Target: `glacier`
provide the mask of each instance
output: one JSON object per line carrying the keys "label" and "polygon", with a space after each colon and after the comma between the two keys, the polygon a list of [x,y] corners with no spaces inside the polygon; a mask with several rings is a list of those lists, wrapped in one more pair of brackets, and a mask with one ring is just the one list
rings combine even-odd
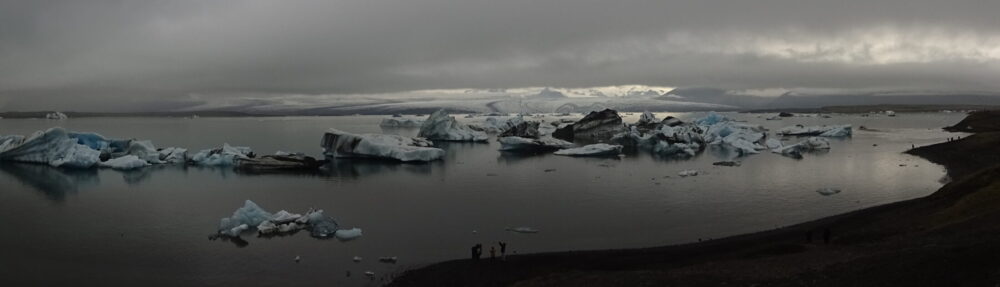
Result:
{"label": "glacier", "polygon": [[450,141],[477,141],[481,142],[489,140],[485,132],[475,130],[465,124],[459,122],[453,117],[448,115],[446,111],[442,109],[431,114],[421,127],[418,136],[431,140]]}
{"label": "glacier", "polygon": [[432,147],[432,142],[419,138],[413,138],[395,135],[377,134],[354,134],[330,128],[324,135],[320,145],[324,150],[324,155],[331,158],[375,158],[392,159],[405,162],[433,161],[443,158],[445,154],[444,150]]}

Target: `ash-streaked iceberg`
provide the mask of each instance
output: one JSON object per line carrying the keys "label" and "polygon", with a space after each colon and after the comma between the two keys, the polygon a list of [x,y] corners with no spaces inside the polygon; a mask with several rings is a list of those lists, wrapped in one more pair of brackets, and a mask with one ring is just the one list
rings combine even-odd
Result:
{"label": "ash-streaked iceberg", "polygon": [[382,134],[355,134],[335,129],[329,129],[324,135],[320,146],[324,148],[324,155],[331,158],[373,158],[392,159],[407,162],[434,161],[442,158],[445,154],[444,150],[432,147],[432,142],[424,139]]}
{"label": "ash-streaked iceberg", "polygon": [[835,137],[847,137],[852,135],[852,125],[811,126],[797,125],[785,127],[776,131],[776,134],[788,136],[812,136]]}
{"label": "ash-streaked iceberg", "polygon": [[236,160],[236,168],[241,171],[262,173],[271,172],[294,171],[301,171],[316,170],[327,161],[317,160],[315,158],[298,153],[294,154],[278,155],[267,155],[254,158],[241,158]]}
{"label": "ash-streaked iceberg", "polygon": [[549,152],[574,147],[573,143],[550,137],[529,138],[512,136],[498,138],[498,141],[501,145],[500,151],[515,152],[526,152],[530,153],[539,152]]}
{"label": "ash-streaked iceberg", "polygon": [[493,116],[487,117],[481,125],[484,131],[488,133],[502,133],[514,127],[523,122],[525,122],[523,116],[519,115],[518,116],[506,117],[497,117]]}
{"label": "ash-streaked iceberg", "polygon": [[483,131],[479,131],[475,130],[463,123],[458,122],[454,117],[450,116],[442,109],[431,114],[421,127],[418,136],[431,140],[450,141],[488,141],[488,135]]}
{"label": "ash-streaked iceberg", "polygon": [[573,156],[578,156],[583,157],[588,156],[592,157],[611,156],[616,156],[620,154],[623,148],[623,145],[613,145],[601,143],[575,148],[563,149],[555,152],[556,155]]}
{"label": "ash-streaked iceberg", "polygon": [[574,140],[578,139],[599,141],[609,139],[616,135],[626,130],[621,118],[617,111],[610,109],[606,109],[598,112],[590,112],[583,118],[573,123],[557,129],[552,135],[557,138],[565,140]]}

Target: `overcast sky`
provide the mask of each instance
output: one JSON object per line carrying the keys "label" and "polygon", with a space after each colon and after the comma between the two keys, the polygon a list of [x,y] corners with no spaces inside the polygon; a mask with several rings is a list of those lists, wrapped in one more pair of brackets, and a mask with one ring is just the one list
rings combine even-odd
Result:
{"label": "overcast sky", "polygon": [[239,94],[294,95],[384,93],[426,89],[607,86],[633,84],[659,86],[708,86],[741,89],[796,88],[835,88],[852,89],[895,88],[977,90],[1000,91],[1000,0],[850,0],[828,1],[784,0],[609,1],[569,0],[552,1],[530,0],[419,0],[295,1],[289,0],[201,1],[14,1],[0,0],[0,110],[27,109],[125,109],[151,105],[167,107],[184,98]]}

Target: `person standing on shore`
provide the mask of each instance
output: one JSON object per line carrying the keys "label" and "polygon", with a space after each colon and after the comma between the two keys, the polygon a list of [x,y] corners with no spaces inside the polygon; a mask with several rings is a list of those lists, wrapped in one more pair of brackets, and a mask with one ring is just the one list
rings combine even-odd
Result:
{"label": "person standing on shore", "polygon": [[495,260],[496,258],[496,250],[495,246],[491,246],[490,250],[491,260]]}
{"label": "person standing on shore", "polygon": [[503,242],[504,241],[499,241],[498,244],[500,247],[501,260],[506,260],[506,251],[507,243]]}

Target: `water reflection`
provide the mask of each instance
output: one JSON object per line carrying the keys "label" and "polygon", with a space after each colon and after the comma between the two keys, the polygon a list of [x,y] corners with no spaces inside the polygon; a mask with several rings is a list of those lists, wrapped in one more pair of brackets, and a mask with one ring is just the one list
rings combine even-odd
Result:
{"label": "water reflection", "polygon": [[404,163],[388,160],[358,159],[336,159],[331,161],[320,169],[319,175],[330,177],[357,178],[376,174],[389,173],[406,173],[418,175],[427,175],[431,174],[433,169],[437,168],[443,170],[441,161],[437,161],[428,163]]}
{"label": "water reflection", "polygon": [[95,186],[100,183],[96,170],[90,169],[69,169],[55,168],[47,165],[6,162],[0,165],[0,171],[15,178],[24,185],[29,186],[45,195],[46,198],[53,201],[60,202],[64,200],[67,193],[76,193],[79,187],[87,185]]}

